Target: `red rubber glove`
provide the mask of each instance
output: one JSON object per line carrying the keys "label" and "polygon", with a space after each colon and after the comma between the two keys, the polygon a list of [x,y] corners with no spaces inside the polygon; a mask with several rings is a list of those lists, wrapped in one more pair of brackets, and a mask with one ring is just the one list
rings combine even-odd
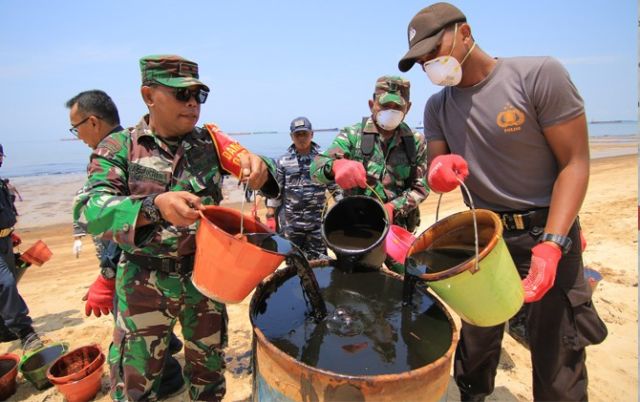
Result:
{"label": "red rubber glove", "polygon": [[540,300],[553,285],[555,280],[558,263],[562,255],[561,251],[557,246],[547,243],[541,243],[532,248],[532,253],[531,266],[527,277],[522,280],[522,284],[524,289],[524,299],[525,303],[534,302]]}
{"label": "red rubber glove", "polygon": [[100,317],[101,313],[105,315],[110,314],[113,309],[115,289],[115,279],[105,279],[102,275],[98,275],[98,277],[90,287],[87,293],[82,300],[86,301],[85,308],[85,312],[86,316],[90,316],[92,311],[96,317]]}
{"label": "red rubber glove", "polygon": [[14,232],[14,233],[11,234],[12,246],[15,247],[16,247],[22,243],[22,241],[19,235]]}
{"label": "red rubber glove", "polygon": [[268,217],[266,220],[266,224],[269,229],[274,232],[276,232],[276,224],[275,217]]}
{"label": "red rubber glove", "polygon": [[357,186],[361,188],[365,188],[367,184],[366,181],[366,173],[362,163],[346,159],[336,159],[333,163],[332,170],[334,174],[336,183],[342,188],[347,190]]}
{"label": "red rubber glove", "polygon": [[582,231],[580,231],[580,235],[581,247],[582,252],[584,252],[587,246],[587,242]]}
{"label": "red rubber glove", "polygon": [[428,174],[428,183],[430,188],[440,193],[450,192],[459,186],[458,178],[464,181],[464,180],[468,175],[468,166],[466,161],[460,156],[455,154],[439,155],[431,162]]}
{"label": "red rubber glove", "polygon": [[393,224],[394,219],[393,218],[394,210],[395,210],[394,206],[391,202],[387,202],[389,203],[384,204],[385,209],[387,213],[387,215],[389,219],[389,223],[390,225]]}

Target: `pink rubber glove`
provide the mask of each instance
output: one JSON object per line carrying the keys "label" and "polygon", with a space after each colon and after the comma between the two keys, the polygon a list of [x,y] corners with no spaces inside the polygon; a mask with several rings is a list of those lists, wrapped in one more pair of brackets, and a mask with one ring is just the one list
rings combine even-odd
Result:
{"label": "pink rubber glove", "polygon": [[96,317],[100,317],[101,313],[105,315],[110,314],[113,309],[115,289],[115,279],[105,279],[102,275],[98,275],[98,277],[90,287],[87,293],[82,300],[86,301],[85,308],[85,312],[86,316],[90,316],[92,311]]}
{"label": "pink rubber glove", "polygon": [[390,225],[394,223],[393,222],[394,206],[391,202],[387,202],[389,203],[384,204],[385,209],[387,213],[387,215],[389,219],[389,223]]}
{"label": "pink rubber glove", "polygon": [[366,188],[366,173],[362,163],[346,159],[336,159],[333,163],[332,170],[334,174],[336,183],[342,188],[347,190],[357,186],[361,188]]}
{"label": "pink rubber glove", "polygon": [[266,219],[266,225],[271,231],[275,232],[276,230],[276,224],[275,217],[270,217]]}
{"label": "pink rubber glove", "polygon": [[466,161],[459,155],[451,154],[437,156],[431,163],[428,174],[428,183],[430,188],[440,193],[450,192],[459,186],[458,178],[464,181],[468,174],[468,166]]}
{"label": "pink rubber glove", "polygon": [[524,289],[524,299],[525,303],[534,302],[540,300],[553,285],[555,280],[558,263],[562,255],[561,250],[556,246],[549,243],[541,243],[532,248],[532,253],[531,266],[527,277],[522,280],[522,284]]}

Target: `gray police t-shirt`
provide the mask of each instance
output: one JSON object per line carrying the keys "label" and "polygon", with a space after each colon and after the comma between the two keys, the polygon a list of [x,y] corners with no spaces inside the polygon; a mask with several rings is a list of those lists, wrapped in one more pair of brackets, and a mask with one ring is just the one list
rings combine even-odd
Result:
{"label": "gray police t-shirt", "polygon": [[567,121],[584,113],[583,101],[564,67],[556,60],[550,57],[516,57],[498,59],[494,69],[489,76],[475,86],[466,88],[447,87],[430,97],[425,106],[424,117],[425,135],[428,141],[445,140],[451,153],[462,155],[469,164],[469,177],[464,181],[469,189],[476,207],[499,211],[519,211],[549,206],[553,186],[558,174],[557,162],[543,134],[543,129]]}

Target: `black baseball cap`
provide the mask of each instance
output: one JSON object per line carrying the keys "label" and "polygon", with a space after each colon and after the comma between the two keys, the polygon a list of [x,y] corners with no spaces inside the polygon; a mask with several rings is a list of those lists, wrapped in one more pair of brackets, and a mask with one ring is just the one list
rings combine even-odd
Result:
{"label": "black baseball cap", "polygon": [[300,116],[292,120],[292,121],[290,125],[290,133],[293,134],[296,132],[303,131],[307,131],[311,132],[313,131],[311,122],[305,117]]}
{"label": "black baseball cap", "polygon": [[441,2],[430,5],[418,12],[409,23],[407,31],[409,47],[409,51],[405,55],[398,63],[398,68],[403,72],[410,70],[418,58],[433,51],[442,37],[445,28],[450,25],[457,22],[466,22],[466,16],[456,7],[448,3]]}

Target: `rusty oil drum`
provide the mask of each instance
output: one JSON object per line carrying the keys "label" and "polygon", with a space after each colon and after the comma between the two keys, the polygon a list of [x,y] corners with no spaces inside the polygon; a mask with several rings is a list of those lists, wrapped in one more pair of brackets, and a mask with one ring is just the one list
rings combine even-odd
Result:
{"label": "rusty oil drum", "polygon": [[[327,402],[332,401],[396,402],[403,401],[439,401],[446,392],[450,376],[451,361],[458,341],[458,334],[454,321],[444,306],[437,298],[430,296],[444,313],[451,327],[451,345],[441,357],[429,364],[418,368],[400,373],[365,376],[346,375],[313,367],[295,359],[278,348],[268,340],[262,331],[255,325],[253,317],[260,300],[274,288],[274,284],[280,284],[295,274],[295,267],[288,266],[267,277],[256,289],[250,303],[250,317],[253,328],[253,401],[276,401],[280,402],[305,401]],[[335,260],[317,260],[310,263],[311,267],[335,266]],[[389,271],[384,273],[402,281],[403,277]],[[427,292],[424,288],[416,287],[416,292]]]}

